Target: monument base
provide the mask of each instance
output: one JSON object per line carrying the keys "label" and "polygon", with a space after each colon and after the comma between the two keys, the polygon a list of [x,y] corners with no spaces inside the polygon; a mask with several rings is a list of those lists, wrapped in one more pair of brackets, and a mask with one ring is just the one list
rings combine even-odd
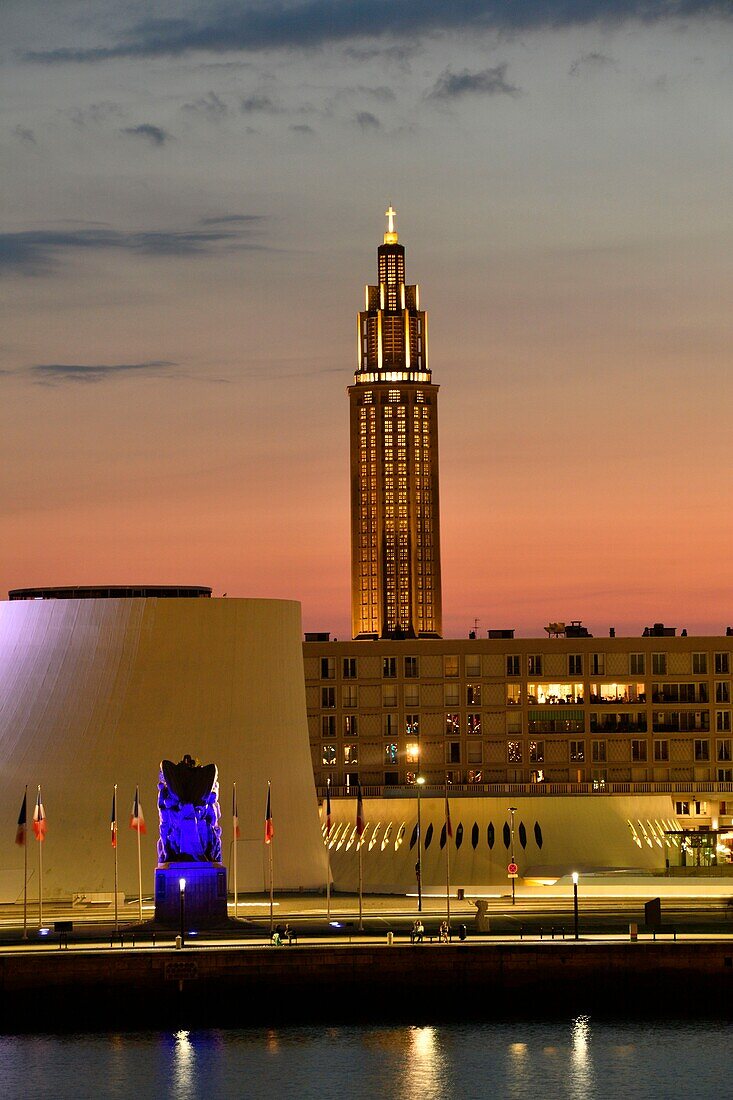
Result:
{"label": "monument base", "polygon": [[190,862],[161,864],[155,870],[155,922],[159,927],[180,929],[182,921],[186,932],[227,926],[230,922],[227,909],[227,872],[222,864]]}

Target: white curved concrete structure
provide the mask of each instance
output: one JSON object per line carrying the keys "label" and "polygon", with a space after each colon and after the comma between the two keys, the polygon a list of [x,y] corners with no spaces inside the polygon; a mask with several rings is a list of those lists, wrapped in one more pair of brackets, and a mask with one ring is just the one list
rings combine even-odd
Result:
{"label": "white curved concrete structure", "polygon": [[[119,889],[137,897],[136,833],[129,829],[129,815],[137,783],[149,832],[142,838],[144,894],[152,894],[158,824],[156,799],[159,762],[163,757],[178,761],[186,753],[218,765],[224,860],[231,867],[231,790],[236,780],[241,837],[238,847],[239,891],[262,891],[267,881],[264,826],[267,780],[272,782],[275,889],[323,889],[326,870],[308,742],[302,657],[300,605],[292,601],[245,599],[114,598],[23,600],[0,603],[0,889],[3,901],[22,896],[23,851],[12,842],[24,787],[29,786],[28,870],[35,875],[38,849],[30,825],[37,784],[41,784],[49,828],[44,848],[44,898],[67,898],[78,892],[112,892],[115,871],[109,830],[113,784],[119,784]],[[28,888],[31,900],[38,892],[35,880]]]}
{"label": "white curved concrete structure", "polygon": [[[575,797],[549,796],[528,797],[516,796],[514,854],[522,883],[550,884],[571,873],[663,871],[677,841],[665,833],[679,827],[670,795],[626,796],[579,796]],[[457,796],[449,799],[453,839],[449,841],[452,890],[462,886],[473,890],[500,886],[506,891],[511,842],[510,798]],[[373,893],[415,892],[417,798],[364,798],[365,831],[362,855],[364,890]],[[332,878],[336,889],[352,892],[358,888],[358,859],[355,834],[356,800],[339,798],[332,801],[332,828],[329,846]],[[446,860],[441,838],[445,822],[445,798],[422,795],[421,804],[423,889],[427,893],[446,892]]]}

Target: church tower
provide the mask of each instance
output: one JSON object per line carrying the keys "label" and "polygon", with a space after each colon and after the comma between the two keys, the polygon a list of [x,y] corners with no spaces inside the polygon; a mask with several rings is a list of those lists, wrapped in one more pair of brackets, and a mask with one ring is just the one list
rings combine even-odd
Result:
{"label": "church tower", "polygon": [[356,638],[440,637],[442,627],[439,516],[437,406],[438,386],[432,384],[428,360],[427,314],[420,309],[418,286],[405,284],[405,250],[394,227],[395,211],[390,207],[386,212],[388,227],[378,251],[378,284],[366,286],[365,307],[358,317],[358,359],[354,385],[349,387],[350,417],[352,584],[352,634]]}

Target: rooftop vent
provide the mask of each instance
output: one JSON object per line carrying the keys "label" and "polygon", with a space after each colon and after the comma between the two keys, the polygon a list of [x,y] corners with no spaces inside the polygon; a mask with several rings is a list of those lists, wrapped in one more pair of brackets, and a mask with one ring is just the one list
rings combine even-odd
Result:
{"label": "rooftop vent", "polygon": [[644,631],[642,636],[647,637],[674,637],[676,634],[676,627],[665,627],[665,625],[661,623],[656,623],[649,627],[645,627]]}

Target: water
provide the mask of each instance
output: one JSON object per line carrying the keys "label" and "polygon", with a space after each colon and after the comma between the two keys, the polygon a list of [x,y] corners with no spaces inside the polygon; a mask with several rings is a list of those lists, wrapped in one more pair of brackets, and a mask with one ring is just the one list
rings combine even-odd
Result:
{"label": "water", "polygon": [[95,1100],[118,1097],[125,1100],[217,1100],[221,1098],[280,1100],[496,1100],[597,1100],[673,1100],[690,1095],[697,1100],[723,1100],[733,1096],[733,1072],[729,1060],[730,1026],[714,1021],[608,1023],[582,1017],[564,1022],[372,1027],[353,1026],[163,1033],[123,1033],[0,1037],[0,1095],[6,1100]]}

